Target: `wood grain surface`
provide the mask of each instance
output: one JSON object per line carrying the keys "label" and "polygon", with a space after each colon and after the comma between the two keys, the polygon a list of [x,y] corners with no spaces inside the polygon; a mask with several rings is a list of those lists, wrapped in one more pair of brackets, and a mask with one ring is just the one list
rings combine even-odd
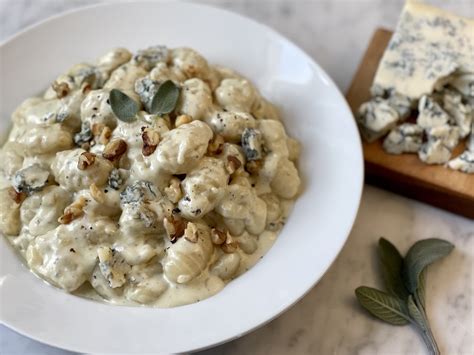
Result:
{"label": "wood grain surface", "polygon": [[[366,182],[430,204],[449,211],[474,219],[474,174],[467,174],[452,170],[442,166],[425,164],[419,160],[417,154],[392,155],[385,152],[382,146],[382,139],[372,143],[363,142],[363,148],[365,164]],[[383,29],[378,29],[374,34],[369,46],[355,75],[346,96],[353,112],[355,112],[362,103],[370,98],[370,89],[380,60],[393,32]],[[453,156],[464,151],[464,142],[454,149]]]}

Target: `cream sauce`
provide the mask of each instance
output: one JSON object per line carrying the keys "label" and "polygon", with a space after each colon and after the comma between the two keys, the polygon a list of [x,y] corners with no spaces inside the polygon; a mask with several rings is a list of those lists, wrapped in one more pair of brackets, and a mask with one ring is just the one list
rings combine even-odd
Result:
{"label": "cream sauce", "polygon": [[[300,187],[300,181],[295,164],[299,150],[299,144],[287,135],[275,108],[261,96],[250,81],[229,70],[212,66],[198,53],[189,48],[167,49],[156,45],[134,55],[125,49],[116,49],[99,58],[95,65],[79,64],[60,76],[44,95],[26,100],[13,114],[13,127],[7,141],[0,150],[0,198],[0,230],[25,259],[32,271],[48,282],[76,295],[115,304],[173,307],[200,301],[217,293],[229,282],[250,269],[271,247],[285,222]],[[143,79],[156,83],[170,78],[180,87],[180,95],[174,115],[160,117],[146,113],[147,106],[136,82]],[[118,121],[110,107],[109,94],[112,89],[121,89],[139,104],[141,110],[133,123]],[[153,132],[159,140],[151,153],[144,154],[143,132]],[[116,156],[111,146],[121,139],[126,148]],[[175,115],[186,115],[184,125],[175,125]],[[251,144],[243,144],[245,134],[251,140]]]}

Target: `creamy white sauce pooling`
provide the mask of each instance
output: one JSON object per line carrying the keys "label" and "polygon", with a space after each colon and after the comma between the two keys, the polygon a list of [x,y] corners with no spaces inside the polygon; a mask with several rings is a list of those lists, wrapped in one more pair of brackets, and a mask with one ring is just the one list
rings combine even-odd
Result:
{"label": "creamy white sauce pooling", "polygon": [[[270,248],[287,217],[301,184],[295,164],[299,154],[299,144],[287,136],[276,109],[262,97],[249,81],[229,69],[212,66],[194,50],[186,48],[169,49],[157,45],[133,54],[124,49],[115,49],[98,59],[95,64],[79,64],[57,78],[43,96],[26,100],[12,115],[13,127],[6,142],[0,150],[0,230],[25,259],[32,271],[50,283],[72,293],[117,304],[140,304],[169,307],[196,302],[217,293],[231,280],[251,268]],[[149,113],[152,98],[165,80],[172,80],[180,89],[179,99],[172,113],[160,116]],[[111,89],[118,89],[136,102],[141,109],[132,122],[118,120],[112,109],[109,97]]]}

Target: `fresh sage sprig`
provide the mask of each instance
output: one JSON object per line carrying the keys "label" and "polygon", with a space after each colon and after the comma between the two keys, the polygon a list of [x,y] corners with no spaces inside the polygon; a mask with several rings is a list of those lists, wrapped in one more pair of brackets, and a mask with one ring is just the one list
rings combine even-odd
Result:
{"label": "fresh sage sprig", "polygon": [[173,111],[176,107],[179,96],[180,91],[178,86],[174,82],[170,80],[165,80],[159,87],[156,93],[153,97],[151,103],[150,112],[151,114],[162,115],[167,114]]}
{"label": "fresh sage sprig", "polygon": [[359,287],[354,291],[360,304],[374,316],[393,325],[405,325],[411,323],[420,331],[424,340],[430,351],[434,355],[440,354],[438,346],[431,330],[426,312],[425,297],[426,268],[434,262],[449,254],[454,247],[451,243],[440,239],[427,239],[416,242],[409,250],[404,259],[394,245],[384,238],[380,238],[378,248],[383,279],[387,292],[364,286]]}
{"label": "fresh sage sprig", "polygon": [[121,91],[117,89],[112,89],[109,96],[111,108],[113,112],[117,117],[119,119],[125,122],[132,122],[135,118],[139,110],[139,106],[137,102],[125,94]]}

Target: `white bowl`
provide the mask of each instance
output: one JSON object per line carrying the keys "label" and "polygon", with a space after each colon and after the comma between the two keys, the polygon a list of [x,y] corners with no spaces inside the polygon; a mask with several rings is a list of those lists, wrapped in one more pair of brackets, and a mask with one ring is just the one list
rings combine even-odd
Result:
{"label": "white bowl", "polygon": [[274,246],[255,267],[226,286],[222,292],[199,303],[168,309],[114,306],[87,300],[68,294],[48,285],[30,273],[10,247],[5,238],[0,237],[0,320],[9,327],[36,340],[66,349],[88,353],[173,353],[201,349],[241,336],[277,316],[301,298],[321,278],[343,246],[353,224],[359,204],[363,179],[363,164],[359,136],[351,112],[343,97],[331,79],[307,54],[276,32],[244,17],[214,8],[190,3],[134,2],[91,7],[56,17],[24,31],[0,46],[0,97],[1,109],[0,132],[5,134],[11,112],[24,99],[41,91],[59,74],[75,63],[92,60],[112,47],[121,46],[134,50],[156,44],[194,47],[210,61],[233,68],[250,78],[267,98],[281,107],[287,130],[303,144],[303,151],[299,163],[305,186],[288,221]]}

